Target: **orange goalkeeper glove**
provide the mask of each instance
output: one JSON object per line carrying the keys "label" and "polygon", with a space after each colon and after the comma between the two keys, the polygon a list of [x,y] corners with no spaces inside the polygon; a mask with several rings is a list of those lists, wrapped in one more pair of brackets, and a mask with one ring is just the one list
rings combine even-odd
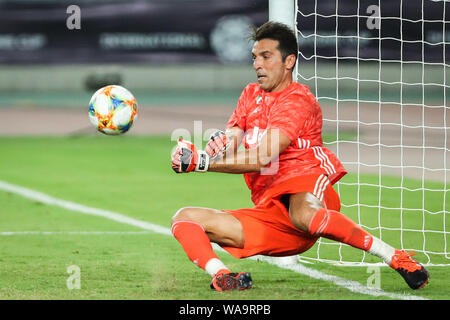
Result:
{"label": "orange goalkeeper glove", "polygon": [[180,139],[177,146],[174,151],[172,155],[172,169],[177,173],[185,173],[193,171],[202,172],[206,172],[209,167],[209,155],[205,151],[201,150],[197,150],[194,144],[188,141]]}
{"label": "orange goalkeeper glove", "polygon": [[225,152],[229,146],[231,142],[230,138],[228,137],[224,131],[219,130],[215,132],[210,136],[210,139],[205,149],[206,153],[213,159],[217,157],[221,158],[222,157],[224,156]]}

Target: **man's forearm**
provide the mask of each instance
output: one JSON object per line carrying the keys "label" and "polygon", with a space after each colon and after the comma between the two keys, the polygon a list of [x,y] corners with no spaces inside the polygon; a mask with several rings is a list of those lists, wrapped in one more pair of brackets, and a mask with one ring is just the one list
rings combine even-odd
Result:
{"label": "man's forearm", "polygon": [[[241,150],[243,151],[233,152],[237,149],[231,149],[227,151],[222,159],[215,160],[211,161],[208,171],[230,173],[240,174],[244,173],[259,172],[263,170],[273,161],[277,160],[281,152],[282,152],[290,145],[290,140],[284,135],[280,133],[278,129],[272,129],[266,131],[261,137],[259,143],[256,148]],[[233,147],[237,148],[237,144]]]}
{"label": "man's forearm", "polygon": [[215,172],[231,173],[238,174],[254,172],[258,172],[270,163],[270,158],[266,156],[261,156],[259,148],[248,150],[244,150],[237,152],[227,152],[225,156],[221,159],[211,162],[208,171]]}

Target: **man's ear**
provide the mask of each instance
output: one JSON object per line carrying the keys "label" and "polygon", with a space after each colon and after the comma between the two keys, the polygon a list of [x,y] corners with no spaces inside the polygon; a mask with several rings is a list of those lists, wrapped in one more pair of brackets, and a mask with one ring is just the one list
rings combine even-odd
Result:
{"label": "man's ear", "polygon": [[297,55],[291,54],[287,56],[285,60],[286,68],[289,69],[293,69],[295,65],[297,57],[295,56]]}

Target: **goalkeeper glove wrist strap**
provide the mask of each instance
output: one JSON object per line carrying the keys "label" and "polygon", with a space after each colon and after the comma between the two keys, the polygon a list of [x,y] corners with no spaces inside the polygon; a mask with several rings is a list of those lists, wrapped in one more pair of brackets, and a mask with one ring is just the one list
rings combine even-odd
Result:
{"label": "goalkeeper glove wrist strap", "polygon": [[198,150],[198,160],[197,164],[195,168],[195,171],[200,172],[204,172],[208,171],[210,162],[210,158],[208,154],[204,151],[202,150]]}

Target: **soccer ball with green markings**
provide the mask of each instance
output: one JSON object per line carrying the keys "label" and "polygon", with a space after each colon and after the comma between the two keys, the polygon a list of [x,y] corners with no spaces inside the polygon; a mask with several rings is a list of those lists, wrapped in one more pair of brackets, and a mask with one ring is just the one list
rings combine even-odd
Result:
{"label": "soccer ball with green markings", "polygon": [[117,85],[108,85],[96,91],[91,98],[89,105],[89,119],[99,132],[109,135],[115,135],[122,134],[128,131],[131,127],[138,114],[137,103],[132,93],[125,88]]}

